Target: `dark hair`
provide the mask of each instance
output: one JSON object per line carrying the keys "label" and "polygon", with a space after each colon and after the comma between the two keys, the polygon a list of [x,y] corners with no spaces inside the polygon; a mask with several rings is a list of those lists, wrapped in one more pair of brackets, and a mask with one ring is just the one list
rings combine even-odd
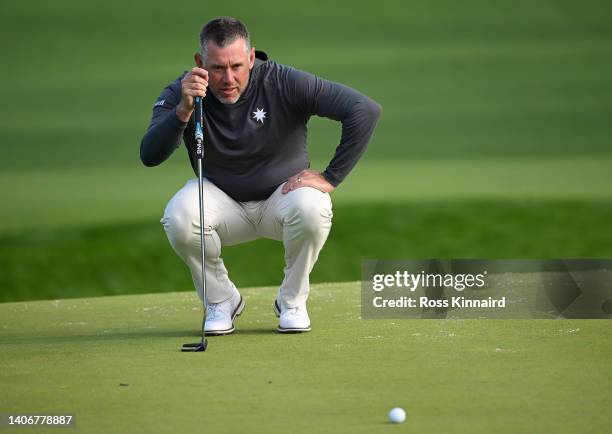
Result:
{"label": "dark hair", "polygon": [[202,29],[200,33],[200,41],[201,53],[205,59],[207,55],[207,46],[209,41],[212,41],[220,47],[224,47],[232,43],[238,38],[244,39],[246,43],[246,49],[250,50],[250,35],[245,25],[237,19],[230,17],[222,17],[216,19],[210,20]]}

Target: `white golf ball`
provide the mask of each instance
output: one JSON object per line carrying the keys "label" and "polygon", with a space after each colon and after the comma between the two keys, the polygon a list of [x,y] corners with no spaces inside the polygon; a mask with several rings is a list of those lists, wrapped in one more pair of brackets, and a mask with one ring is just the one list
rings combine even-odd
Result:
{"label": "white golf ball", "polygon": [[406,417],[406,411],[401,408],[397,407],[392,409],[389,413],[388,417],[390,422],[393,423],[402,423],[405,421]]}

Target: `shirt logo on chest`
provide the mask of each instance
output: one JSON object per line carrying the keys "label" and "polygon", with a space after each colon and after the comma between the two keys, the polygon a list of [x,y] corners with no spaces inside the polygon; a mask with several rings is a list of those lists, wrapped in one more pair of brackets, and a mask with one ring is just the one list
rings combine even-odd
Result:
{"label": "shirt logo on chest", "polygon": [[253,119],[257,120],[256,121],[256,122],[260,122],[263,124],[266,117],[267,112],[265,112],[263,108],[257,108],[257,110],[253,112]]}

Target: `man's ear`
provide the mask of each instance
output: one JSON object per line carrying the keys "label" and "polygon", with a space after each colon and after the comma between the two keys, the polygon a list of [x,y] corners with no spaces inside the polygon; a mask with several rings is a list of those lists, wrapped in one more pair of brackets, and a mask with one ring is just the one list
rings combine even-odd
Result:
{"label": "man's ear", "polygon": [[196,65],[200,68],[204,68],[204,63],[202,60],[201,54],[200,53],[196,53],[194,54],[194,58]]}
{"label": "man's ear", "polygon": [[249,57],[249,69],[251,70],[253,68],[255,59],[255,48],[253,47],[252,46],[251,51]]}

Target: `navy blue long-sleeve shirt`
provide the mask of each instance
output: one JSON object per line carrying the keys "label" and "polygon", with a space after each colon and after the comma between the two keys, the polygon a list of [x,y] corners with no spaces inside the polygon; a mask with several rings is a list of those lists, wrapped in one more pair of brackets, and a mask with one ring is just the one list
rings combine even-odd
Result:
{"label": "navy blue long-sleeve shirt", "polygon": [[[342,122],[341,140],[323,176],[336,187],[348,174],[362,155],[372,135],[381,111],[380,105],[368,97],[344,85],[325,80],[308,73],[267,60],[265,53],[258,51],[246,90],[235,104],[222,104],[209,90],[203,100],[204,154],[203,175],[234,199],[241,202],[266,199],[281,184],[291,176],[310,166],[307,150],[307,123],[312,114]],[[183,137],[193,169],[197,173],[196,149],[193,116],[187,124],[176,117],[176,107],[181,99],[181,81],[183,74],[164,89],[154,105],[151,123],[141,142],[140,155],[144,165],[154,166],[164,162],[179,145]]]}

